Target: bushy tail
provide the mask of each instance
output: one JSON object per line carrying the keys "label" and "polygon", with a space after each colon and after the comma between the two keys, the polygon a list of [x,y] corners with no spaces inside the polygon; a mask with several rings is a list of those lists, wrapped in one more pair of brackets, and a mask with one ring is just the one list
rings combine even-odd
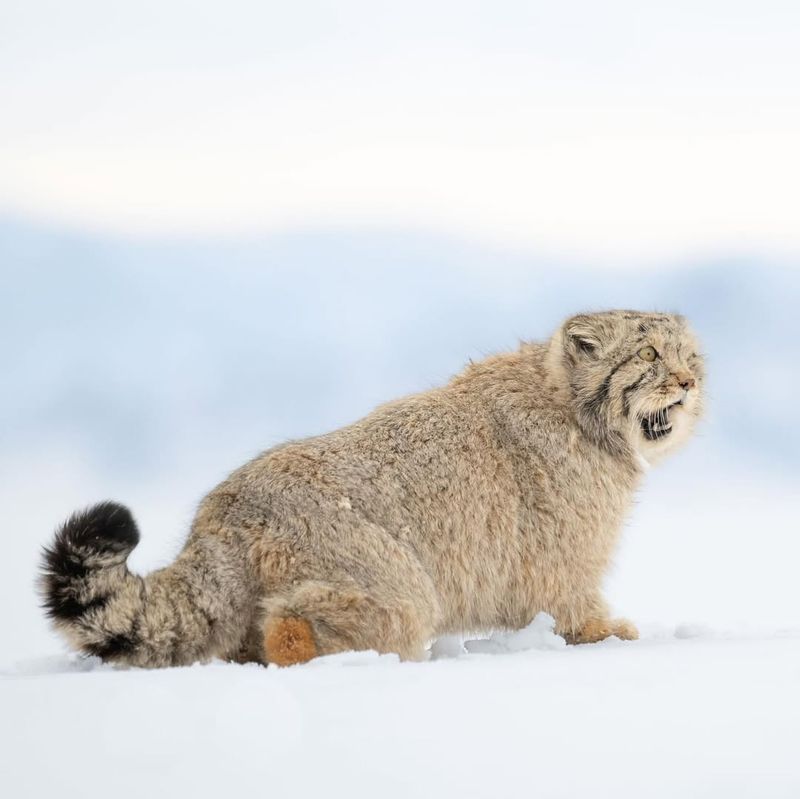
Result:
{"label": "bushy tail", "polygon": [[58,530],[53,545],[44,549],[40,583],[46,613],[74,648],[107,661],[153,667],[185,664],[234,651],[244,632],[244,579],[240,564],[231,563],[231,553],[214,538],[190,542],[173,565],[144,577],[130,573],[125,562],[139,541],[139,532],[130,510],[116,503],[105,502],[72,515]]}

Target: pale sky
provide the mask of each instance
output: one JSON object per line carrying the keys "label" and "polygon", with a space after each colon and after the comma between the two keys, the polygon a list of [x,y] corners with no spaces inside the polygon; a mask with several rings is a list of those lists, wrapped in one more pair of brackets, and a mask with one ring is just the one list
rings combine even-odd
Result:
{"label": "pale sky", "polygon": [[605,255],[664,255],[737,250],[800,253],[800,10],[798,2],[510,2],[346,2],[228,2],[3,0],[0,10],[0,212],[89,228],[137,234],[253,233],[328,227],[420,227],[509,245]]}

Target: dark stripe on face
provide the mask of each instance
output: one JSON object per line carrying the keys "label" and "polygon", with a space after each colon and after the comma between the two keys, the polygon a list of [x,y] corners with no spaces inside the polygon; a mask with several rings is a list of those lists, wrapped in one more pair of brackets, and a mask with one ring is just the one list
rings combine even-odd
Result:
{"label": "dark stripe on face", "polygon": [[630,394],[638,388],[650,374],[650,370],[647,370],[632,384],[626,387],[623,391],[623,408],[625,418],[629,417],[630,405]]}
{"label": "dark stripe on face", "polygon": [[587,408],[593,413],[598,413],[600,409],[607,399],[610,387],[611,380],[616,372],[632,360],[635,356],[635,354],[627,357],[613,368],[606,377],[598,390],[587,404]]}

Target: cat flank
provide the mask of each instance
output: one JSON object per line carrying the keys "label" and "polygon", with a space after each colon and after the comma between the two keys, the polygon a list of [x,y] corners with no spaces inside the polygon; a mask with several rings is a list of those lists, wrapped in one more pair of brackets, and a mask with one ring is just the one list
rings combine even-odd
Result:
{"label": "cat flank", "polygon": [[611,635],[630,640],[638,636],[632,622],[611,618],[600,589],[624,520],[644,470],[687,438],[702,410],[704,371],[696,340],[681,315],[628,311],[581,314],[568,319],[547,342],[525,343],[518,350],[471,364],[445,386],[387,403],[356,423],[329,434],[276,446],[235,471],[201,502],[186,543],[174,563],[144,577],[129,572],[125,563],[140,537],[128,508],[109,501],[74,514],[57,532],[53,545],[44,551],[41,585],[47,615],[75,649],[113,663],[162,668],[216,658],[288,665],[344,650],[395,652],[405,659],[424,659],[428,643],[438,635],[524,627],[540,611],[548,611],[569,643],[595,642]]}

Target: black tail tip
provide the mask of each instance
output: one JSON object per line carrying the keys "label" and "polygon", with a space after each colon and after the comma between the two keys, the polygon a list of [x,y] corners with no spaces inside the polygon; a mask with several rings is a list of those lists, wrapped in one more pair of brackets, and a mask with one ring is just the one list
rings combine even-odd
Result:
{"label": "black tail tip", "polygon": [[135,521],[129,509],[118,503],[106,501],[74,513],[57,531],[55,542],[51,552],[75,553],[75,551],[115,554],[129,553],[139,543],[139,532]]}
{"label": "black tail tip", "polygon": [[58,530],[53,544],[43,549],[39,585],[44,601],[43,605],[49,617],[59,620],[71,620],[82,615],[86,610],[105,601],[97,597],[88,600],[84,597],[91,575],[106,566],[123,562],[139,541],[139,533],[132,514],[125,506],[112,502],[104,502],[73,514]]}

